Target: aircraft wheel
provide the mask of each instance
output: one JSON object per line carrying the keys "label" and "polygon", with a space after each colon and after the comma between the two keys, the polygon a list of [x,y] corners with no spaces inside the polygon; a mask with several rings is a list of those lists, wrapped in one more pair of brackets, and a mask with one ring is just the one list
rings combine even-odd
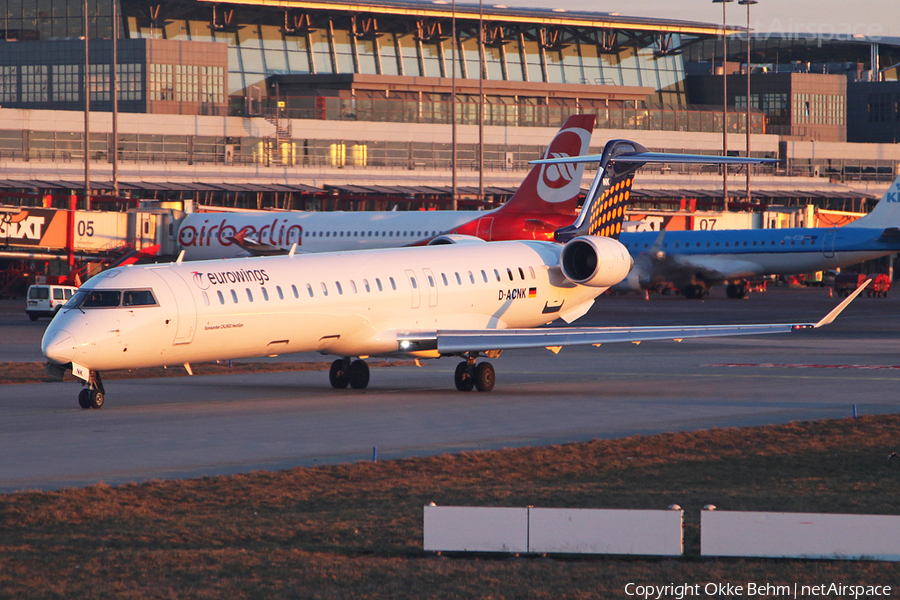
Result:
{"label": "aircraft wheel", "polygon": [[83,388],[80,392],[78,396],[78,401],[79,405],[82,409],[86,409],[91,408],[90,392],[91,390],[87,388]]}
{"label": "aircraft wheel", "polygon": [[347,368],[343,359],[337,359],[331,364],[329,376],[332,387],[336,389],[343,389],[347,387],[349,383],[349,377],[347,372]]}
{"label": "aircraft wheel", "polygon": [[105,398],[103,392],[98,389],[91,389],[89,395],[89,399],[90,407],[95,409],[99,409],[103,406]]}
{"label": "aircraft wheel", "polygon": [[454,380],[456,387],[459,391],[467,392],[472,390],[475,386],[475,380],[474,375],[467,362],[461,362],[457,367],[455,373]]}
{"label": "aircraft wheel", "polygon": [[475,386],[478,391],[483,392],[489,392],[494,388],[495,382],[495,370],[489,362],[482,362],[475,368]]}
{"label": "aircraft wheel", "polygon": [[350,387],[354,389],[365,389],[369,383],[370,375],[370,371],[367,363],[363,360],[355,360],[350,365],[347,373]]}

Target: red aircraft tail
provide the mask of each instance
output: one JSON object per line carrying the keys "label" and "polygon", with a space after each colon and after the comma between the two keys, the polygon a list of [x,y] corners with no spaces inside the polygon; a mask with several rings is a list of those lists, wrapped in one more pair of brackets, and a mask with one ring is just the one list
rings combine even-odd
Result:
{"label": "red aircraft tail", "polygon": [[[581,192],[581,185],[584,168],[583,164],[535,165],[516,192],[497,212],[508,213],[552,213],[572,215],[577,207],[577,200]],[[588,153],[596,115],[584,114],[569,117],[541,158],[559,158],[579,156]]]}

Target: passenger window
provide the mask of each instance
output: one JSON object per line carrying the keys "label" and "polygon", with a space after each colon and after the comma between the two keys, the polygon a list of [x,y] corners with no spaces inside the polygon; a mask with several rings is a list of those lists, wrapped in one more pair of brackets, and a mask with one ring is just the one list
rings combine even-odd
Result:
{"label": "passenger window", "polygon": [[369,283],[367,279],[364,279],[363,281],[364,287],[367,293],[371,291]]}
{"label": "passenger window", "polygon": [[326,296],[328,295],[328,291],[325,283],[324,282],[320,282],[321,284],[323,295]]}
{"label": "passenger window", "polygon": [[381,284],[380,278],[376,278],[376,284],[379,292],[383,291],[382,282]]}
{"label": "passenger window", "polygon": [[311,284],[308,284],[306,285],[309,297],[314,297],[314,293]]}
{"label": "passenger window", "polygon": [[220,304],[224,305],[225,301],[224,297],[221,291],[217,291],[218,298],[220,302]]}
{"label": "passenger window", "polygon": [[389,280],[391,284],[392,290],[396,290],[397,289],[396,284],[393,277],[389,277]]}
{"label": "passenger window", "polygon": [[470,271],[468,271],[468,275],[471,283],[474,284],[475,282],[474,276],[472,272]]}
{"label": "passenger window", "polygon": [[205,291],[201,293],[205,306],[209,306],[210,304],[209,298],[206,292]]}
{"label": "passenger window", "polygon": [[510,281],[513,281],[514,279],[511,269],[507,268],[506,271],[507,269],[508,276]]}
{"label": "passenger window", "polygon": [[458,272],[455,272],[455,276],[458,284],[461,285],[461,278]]}
{"label": "passenger window", "polygon": [[432,276],[430,275],[427,276],[430,287],[435,287],[435,284]]}
{"label": "passenger window", "polygon": [[299,294],[296,285],[292,285],[292,291],[295,298],[296,299],[298,299],[299,298]]}
{"label": "passenger window", "polygon": [[248,299],[251,302],[253,302],[253,298],[251,290],[249,288],[245,288]]}
{"label": "passenger window", "polygon": [[530,274],[532,280],[536,279],[535,271],[534,271],[533,267],[529,266],[529,270]]}
{"label": "passenger window", "polygon": [[233,289],[231,290],[230,290],[233,301],[235,304],[238,303],[238,298],[235,290]]}
{"label": "passenger window", "polygon": [[263,287],[262,290],[263,296],[266,301],[270,300],[269,299],[269,296],[266,288]]}
{"label": "passenger window", "polygon": [[279,299],[283,300],[284,298],[282,291],[283,290],[279,287],[281,286],[276,286],[276,289]]}
{"label": "passenger window", "polygon": [[354,280],[349,281],[351,285],[351,289],[354,294],[358,293],[357,291],[357,287]]}
{"label": "passenger window", "polygon": [[448,281],[446,275],[443,273],[441,273],[442,280],[445,287],[448,286]]}
{"label": "passenger window", "polygon": [[335,281],[335,284],[339,295],[342,295],[342,288],[341,284],[337,281]]}
{"label": "passenger window", "polygon": [[520,279],[524,281],[525,279],[525,277],[523,269],[520,267],[519,266],[518,270],[520,277]]}
{"label": "passenger window", "polygon": [[415,277],[411,277],[410,279],[412,286],[413,289],[417,289],[417,283]]}
{"label": "passenger window", "polygon": [[494,272],[497,283],[501,281],[501,278],[498,270],[494,268]]}
{"label": "passenger window", "polygon": [[488,282],[488,278],[485,271],[481,269],[481,273],[484,281],[486,283]]}

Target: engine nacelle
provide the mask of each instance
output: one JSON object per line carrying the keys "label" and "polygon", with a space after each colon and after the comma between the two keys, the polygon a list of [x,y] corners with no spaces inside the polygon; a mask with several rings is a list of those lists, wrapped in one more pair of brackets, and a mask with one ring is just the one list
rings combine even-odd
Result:
{"label": "engine nacelle", "polygon": [[633,265],[633,261],[627,249],[618,241],[608,237],[592,236],[581,236],[568,241],[561,251],[560,262],[561,269],[566,278],[577,284],[594,287],[609,287],[625,279]]}
{"label": "engine nacelle", "polygon": [[430,246],[435,245],[461,244],[482,243],[487,243],[482,239],[474,236],[459,234],[446,234],[435,237],[426,244]]}

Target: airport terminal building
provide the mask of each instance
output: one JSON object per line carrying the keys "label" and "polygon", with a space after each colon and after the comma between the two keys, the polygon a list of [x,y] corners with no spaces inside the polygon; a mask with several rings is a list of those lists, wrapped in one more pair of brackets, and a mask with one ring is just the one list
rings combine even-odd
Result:
{"label": "airport terminal building", "polygon": [[[115,153],[127,163],[163,163],[176,181],[175,167],[184,166],[183,178],[198,180],[196,165],[283,169],[272,178],[285,184],[286,176],[320,188],[333,168],[352,169],[359,182],[384,179],[379,171],[447,170],[452,165],[451,122],[458,124],[457,167],[470,182],[473,169],[497,174],[497,183],[512,183],[502,175],[521,168],[536,155],[568,115],[585,111],[597,114],[597,129],[614,136],[634,136],[653,148],[720,152],[723,120],[720,73],[729,72],[727,126],[731,150],[742,151],[748,103],[742,74],[747,67],[744,31],[729,26],[729,50],[723,62],[720,25],[555,9],[528,9],[435,1],[358,3],[248,0],[227,3],[193,0],[148,3],[131,0],[90,0],[87,24],[91,41],[85,67],[83,2],[79,0],[0,0],[6,19],[0,51],[0,100],[6,125],[0,129],[0,155],[13,161],[82,161],[85,72],[89,83],[92,117],[90,156],[103,174],[115,148],[111,136],[113,35],[117,37],[118,110],[122,112]],[[814,142],[846,142],[854,119],[884,114],[886,126],[874,128],[882,140],[900,113],[896,91],[864,92],[875,100],[847,101],[855,82],[896,77],[896,69],[878,72],[871,67],[900,63],[899,40],[817,39],[767,34],[753,39],[750,67],[758,93],[751,92],[752,154],[782,157],[801,174],[851,175],[862,173],[889,179],[900,160],[889,151],[859,152],[811,150]],[[17,174],[18,179],[54,178],[37,167]],[[486,129],[481,139],[477,132],[480,112]]]}

